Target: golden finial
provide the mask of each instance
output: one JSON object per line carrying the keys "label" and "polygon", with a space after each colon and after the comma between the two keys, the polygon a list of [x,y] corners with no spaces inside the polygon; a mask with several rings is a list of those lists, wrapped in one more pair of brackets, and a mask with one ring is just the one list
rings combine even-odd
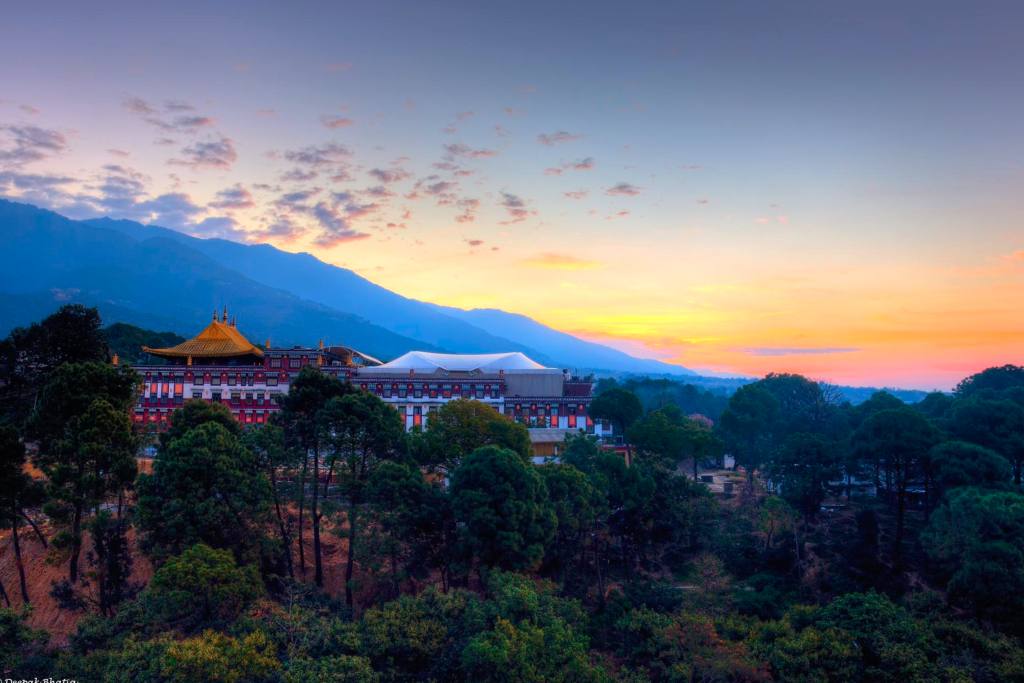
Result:
{"label": "golden finial", "polygon": [[223,313],[222,322],[227,322],[228,320],[228,309],[226,305],[225,305],[223,309]]}
{"label": "golden finial", "polygon": [[237,316],[233,315],[231,319],[231,326],[233,327],[237,327]]}
{"label": "golden finial", "polygon": [[217,312],[216,308],[214,308],[212,318],[213,321],[216,322],[218,318]]}
{"label": "golden finial", "polygon": [[265,342],[265,348],[267,349],[271,348],[271,339],[268,337]]}
{"label": "golden finial", "polygon": [[318,347],[321,351],[324,347],[324,342],[322,338],[319,341]]}
{"label": "golden finial", "polygon": [[113,353],[111,361],[114,366],[118,366],[119,364],[119,357],[117,353]]}
{"label": "golden finial", "polygon": [[192,357],[193,356],[189,355],[187,357],[187,366],[192,366],[193,362],[192,361]]}

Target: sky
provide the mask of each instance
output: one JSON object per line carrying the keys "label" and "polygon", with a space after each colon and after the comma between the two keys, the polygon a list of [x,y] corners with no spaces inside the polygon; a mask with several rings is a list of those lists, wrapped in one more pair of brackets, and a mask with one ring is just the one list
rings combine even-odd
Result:
{"label": "sky", "polygon": [[993,364],[1024,363],[1024,40],[1024,6],[1017,2],[590,2],[420,2],[16,3],[0,23],[0,195],[38,204],[78,219],[109,214],[193,233],[308,252],[412,298],[461,307],[493,307],[523,313],[551,326],[634,353],[705,371],[749,375],[786,370],[841,384],[948,389],[965,376]]}

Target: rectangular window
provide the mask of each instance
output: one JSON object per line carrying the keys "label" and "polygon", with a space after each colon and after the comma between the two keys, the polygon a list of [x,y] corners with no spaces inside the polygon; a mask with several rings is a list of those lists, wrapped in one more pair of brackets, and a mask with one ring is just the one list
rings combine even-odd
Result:
{"label": "rectangular window", "polygon": [[220,401],[222,395],[220,391],[216,391],[211,393],[211,400],[214,401]]}
{"label": "rectangular window", "polygon": [[237,383],[237,375],[233,374],[228,376],[228,385],[231,386],[235,386]]}
{"label": "rectangular window", "polygon": [[289,361],[289,367],[293,369],[300,369],[302,364],[299,358],[294,358]]}
{"label": "rectangular window", "polygon": [[423,394],[423,390],[417,387],[413,392],[414,398],[422,398]]}
{"label": "rectangular window", "polygon": [[270,361],[270,368],[281,368],[282,364],[280,357],[273,357]]}
{"label": "rectangular window", "polygon": [[175,391],[175,395],[179,397],[183,395],[183,384],[181,383],[176,383],[174,389]]}
{"label": "rectangular window", "polygon": [[221,383],[221,379],[219,375],[214,375],[211,380],[211,384],[214,386],[219,386]]}
{"label": "rectangular window", "polygon": [[267,386],[277,386],[278,384],[278,379],[275,377],[267,377],[266,382]]}

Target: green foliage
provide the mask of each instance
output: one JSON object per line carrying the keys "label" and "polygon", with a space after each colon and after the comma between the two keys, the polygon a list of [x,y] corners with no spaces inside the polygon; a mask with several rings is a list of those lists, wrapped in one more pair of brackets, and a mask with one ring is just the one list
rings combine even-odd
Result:
{"label": "green foliage", "polygon": [[155,573],[146,591],[145,600],[152,613],[150,617],[168,626],[187,632],[209,627],[222,627],[232,622],[264,591],[258,571],[253,564],[238,566],[230,551],[215,549],[203,544],[196,544],[179,555],[167,560]]}
{"label": "green foliage", "polygon": [[963,486],[977,486],[987,488],[1004,488],[1009,484],[1011,477],[1011,466],[1005,457],[989,449],[962,441],[948,441],[940,444],[932,449],[929,458],[937,497],[941,497],[946,491]]}
{"label": "green foliage", "polygon": [[921,537],[926,553],[939,564],[948,580],[947,587],[951,601],[971,608],[980,615],[1018,624],[1024,603],[1020,588],[1024,584],[1024,495],[1014,492],[985,490],[973,487],[955,488],[947,494],[944,504],[935,511]]}
{"label": "green foliage", "polygon": [[345,655],[337,655],[316,659],[300,658],[290,660],[284,673],[284,683],[377,683],[381,677],[374,671],[369,660],[364,657]]}
{"label": "green foliage", "polygon": [[0,674],[9,675],[27,671],[34,656],[38,655],[49,640],[49,636],[45,631],[33,629],[26,625],[27,612],[16,612],[10,609],[0,608]]}
{"label": "green foliage", "polygon": [[484,402],[465,399],[455,399],[429,415],[426,429],[417,441],[416,447],[418,458],[422,464],[450,474],[472,452],[486,446],[495,446],[513,451],[528,462],[533,451],[526,426],[509,419]]}
{"label": "green foliage", "polygon": [[1024,366],[1008,365],[988,368],[981,372],[967,377],[958,384],[955,390],[955,396],[962,399],[988,395],[999,394],[1008,390],[1024,386]]}
{"label": "green foliage", "polygon": [[16,328],[0,344],[0,423],[11,422],[20,425],[29,415],[38,394],[56,368],[64,364],[105,363],[108,358],[108,350],[100,328],[100,319],[97,309],[74,304],[62,306],[57,312],[27,328]]}
{"label": "green foliage", "polygon": [[755,470],[761,466],[772,447],[773,427],[780,413],[781,408],[779,402],[772,393],[758,383],[753,383],[742,387],[734,393],[718,424],[727,448],[735,457],[737,463],[747,469],[749,478]]}
{"label": "green foliage", "polygon": [[239,557],[253,558],[269,518],[270,490],[266,476],[261,472],[254,456],[241,443],[237,436],[217,422],[208,422],[193,428],[161,449],[151,475],[140,475],[138,482],[138,524],[144,535],[143,546],[149,554],[159,561],[200,542],[215,548],[230,549]]}
{"label": "green foliage", "polygon": [[182,437],[193,429],[207,423],[217,423],[233,436],[238,437],[243,436],[241,426],[228,407],[222,404],[198,399],[193,399],[184,402],[183,406],[172,413],[168,429],[160,435],[160,443],[162,448],[167,448],[172,441]]}
{"label": "green foliage", "polygon": [[273,681],[281,666],[268,637],[263,632],[254,632],[242,638],[235,638],[216,631],[208,630],[199,635],[179,641],[164,635],[149,641],[128,640],[124,647],[110,663],[103,679],[112,683],[193,683],[200,680],[212,683],[257,683]]}
{"label": "green foliage", "polygon": [[841,471],[842,454],[836,444],[828,442],[821,436],[805,433],[795,433],[786,440],[770,460],[767,470],[773,481],[780,486],[782,497],[807,517],[815,517],[828,492],[829,483],[839,478]]}
{"label": "green foliage", "polygon": [[626,389],[615,387],[602,392],[593,398],[588,409],[588,414],[595,419],[605,419],[612,423],[613,428],[617,434],[626,434],[628,429],[643,415],[643,408],[637,396],[632,392]]}
{"label": "green foliage", "polygon": [[379,607],[367,610],[360,622],[361,652],[373,662],[374,669],[381,672],[384,681],[439,680],[453,680],[458,669],[458,658],[465,632],[464,622],[467,610],[477,599],[470,594],[460,591],[444,594],[432,588],[415,597],[405,596]]}
{"label": "green foliage", "polygon": [[450,559],[449,554],[456,533],[449,498],[441,487],[427,482],[418,468],[407,464],[386,461],[380,464],[370,476],[367,491],[372,540],[360,544],[363,551],[360,562],[367,566],[386,567],[393,587],[393,592],[396,596],[403,581],[429,578],[431,571],[440,570],[444,584],[448,581]]}
{"label": "green foliage", "polygon": [[108,346],[111,354],[117,354],[121,361],[134,364],[143,363],[153,363],[152,358],[142,350],[142,346],[147,346],[151,348],[161,348],[172,347],[187,340],[174,332],[157,332],[121,322],[109,325],[101,330],[102,335]]}
{"label": "green foliage", "polygon": [[556,518],[548,505],[543,480],[534,467],[526,462],[516,452],[488,445],[471,453],[454,472],[451,485],[452,503],[456,519],[462,526],[460,539],[469,554],[484,566],[517,569],[536,567],[542,558],[546,544],[551,540],[556,528]]}
{"label": "green foliage", "polygon": [[666,615],[646,609],[637,609],[626,613],[615,623],[615,640],[618,644],[619,654],[631,668],[650,680],[687,682],[696,680],[714,682],[738,681],[749,682],[770,680],[766,668],[749,651],[744,643],[727,640],[718,631],[713,621],[707,616],[689,613]]}
{"label": "green foliage", "polygon": [[1024,407],[1012,400],[974,397],[957,402],[952,408],[949,419],[949,429],[955,438],[973,443],[995,451],[1007,459],[1013,466],[1014,483],[1020,486],[1022,479],[1022,466],[1024,466]]}

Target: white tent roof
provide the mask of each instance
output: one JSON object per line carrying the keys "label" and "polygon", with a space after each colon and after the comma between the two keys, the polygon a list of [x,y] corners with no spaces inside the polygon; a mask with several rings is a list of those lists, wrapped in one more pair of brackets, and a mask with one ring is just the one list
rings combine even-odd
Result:
{"label": "white tent roof", "polygon": [[363,370],[380,371],[407,371],[412,370],[424,372],[445,371],[470,372],[475,371],[494,373],[501,371],[523,371],[550,370],[519,352],[496,353],[490,354],[447,354],[418,351],[411,351],[388,363]]}

